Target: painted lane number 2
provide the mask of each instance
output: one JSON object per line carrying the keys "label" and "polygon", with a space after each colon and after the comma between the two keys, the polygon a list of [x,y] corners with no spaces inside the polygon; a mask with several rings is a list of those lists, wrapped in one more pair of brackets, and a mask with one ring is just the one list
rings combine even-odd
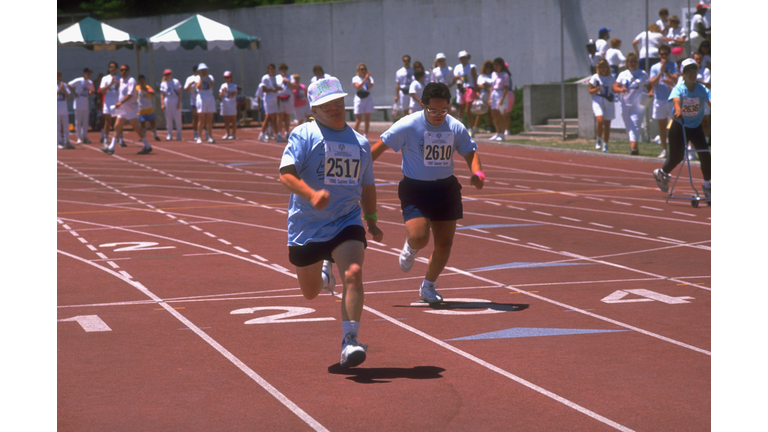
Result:
{"label": "painted lane number 2", "polygon": [[316,312],[313,308],[300,307],[278,306],[269,306],[267,307],[256,307],[233,310],[230,314],[252,314],[259,311],[271,310],[278,311],[285,311],[282,313],[278,313],[245,321],[245,324],[266,324],[285,323],[306,322],[329,321],[336,320],[332,317],[310,318],[291,318],[306,315]]}
{"label": "painted lane number 2", "polygon": [[158,246],[158,243],[154,242],[144,242],[135,241],[131,242],[123,242],[111,243],[103,244],[98,247],[103,248],[115,248],[113,252],[125,252],[142,251],[151,250],[166,249],[175,248],[175,246]]}

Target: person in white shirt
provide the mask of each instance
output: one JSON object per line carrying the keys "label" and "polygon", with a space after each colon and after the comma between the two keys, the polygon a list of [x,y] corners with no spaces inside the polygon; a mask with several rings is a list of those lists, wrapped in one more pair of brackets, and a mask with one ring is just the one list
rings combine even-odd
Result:
{"label": "person in white shirt", "polygon": [[262,142],[269,142],[269,130],[278,131],[277,125],[278,105],[277,94],[282,88],[276,77],[276,66],[270,62],[267,67],[267,73],[262,77],[257,96],[260,92],[262,99],[265,118],[262,124],[262,131],[257,139]]}
{"label": "person in white shirt", "polygon": [[597,67],[597,73],[592,76],[589,81],[589,92],[592,96],[592,107],[596,122],[596,149],[608,153],[608,144],[610,137],[610,126],[612,121],[615,117],[615,112],[613,86],[615,82],[615,78],[611,73],[609,63],[605,60],[600,60]]}
{"label": "person in white shirt", "polygon": [[394,103],[402,115],[392,119],[395,121],[408,114],[411,105],[410,90],[411,84],[414,79],[414,71],[411,65],[411,59],[410,55],[404,55],[402,58],[403,66],[396,71],[396,79]]}
{"label": "person in white shirt", "polygon": [[144,145],[143,149],[137,154],[148,154],[153,150],[147,140],[146,135],[139,122],[138,115],[138,96],[136,80],[130,76],[130,68],[125,64],[119,67],[121,76],[119,87],[119,99],[115,106],[114,111],[117,118],[115,126],[116,137],[113,137],[109,145],[101,150],[109,155],[114,154],[117,138],[117,136],[122,137],[123,132],[123,128],[126,122],[130,123],[134,131],[138,134]]}
{"label": "person in white shirt", "polygon": [[331,77],[331,75],[324,72],[323,68],[319,65],[315,65],[313,68],[313,75],[310,80],[310,85],[316,81],[322,79],[332,78]]}
{"label": "person in white shirt", "polygon": [[690,42],[691,50],[695,51],[702,42],[709,39],[709,23],[705,16],[710,6],[700,3],[696,5],[696,13],[691,18],[691,22]]}
{"label": "person in white shirt", "polygon": [[639,155],[638,143],[639,133],[639,129],[644,117],[645,109],[641,103],[644,92],[647,95],[651,88],[648,76],[644,70],[638,68],[639,61],[636,54],[630,52],[627,56],[627,69],[619,74],[613,89],[616,94],[620,95],[622,114],[630,143],[630,155]]}
{"label": "person in white shirt", "polygon": [[611,48],[606,51],[606,57],[605,59],[608,63],[610,67],[611,71],[614,76],[618,75],[619,69],[625,65],[626,59],[621,50],[621,46],[622,40],[615,38],[610,41]]}
{"label": "person in white shirt", "polygon": [[474,115],[470,112],[470,107],[475,98],[477,97],[476,88],[478,73],[476,65],[468,63],[471,57],[467,51],[461,50],[458,55],[460,63],[455,66],[453,70],[457,84],[456,99],[458,110],[457,118],[462,121],[465,112],[466,113],[468,122],[466,126],[471,136],[475,134],[472,129],[474,122]]}
{"label": "person in white shirt", "polygon": [[662,32],[666,37],[671,50],[669,61],[677,63],[678,61],[682,61],[682,57],[686,39],[686,33],[680,24],[680,18],[676,15],[672,15],[669,20],[669,26],[666,32]]}
{"label": "person in white shirt", "polygon": [[480,123],[483,117],[486,116],[486,126],[489,131],[489,126],[492,120],[488,118],[490,98],[490,93],[492,89],[494,66],[492,61],[486,60],[481,67],[480,74],[477,79],[478,98],[484,102],[485,107],[485,111],[481,113],[475,113],[475,120],[473,130],[473,134],[477,134]]}
{"label": "person in white shirt", "polygon": [[104,120],[104,125],[102,141],[105,145],[109,143],[109,135],[113,125],[114,109],[119,97],[119,78],[117,77],[118,67],[117,62],[111,61],[108,66],[108,74],[102,78],[99,90],[103,97],[102,113]]}
{"label": "person in white shirt", "polygon": [[411,114],[422,110],[423,108],[421,99],[425,85],[425,75],[424,71],[419,71],[414,73],[414,80],[411,84],[409,90],[410,99],[409,112]]}
{"label": "person in white shirt", "polygon": [[599,31],[599,36],[597,41],[595,42],[597,50],[598,55],[603,59],[605,59],[605,55],[609,47],[610,34],[611,30],[606,28],[601,28]]}
{"label": "person in white shirt", "polygon": [[67,84],[67,83],[61,81],[62,75],[62,71],[57,71],[57,149],[74,149],[69,140],[69,114],[67,104],[68,97],[71,92]]}
{"label": "person in white shirt", "polygon": [[[367,138],[370,122],[370,116],[374,109],[373,98],[370,93],[374,85],[374,81],[365,63],[360,63],[357,67],[357,75],[352,79],[352,83],[355,88],[356,92],[354,99],[354,112],[356,120],[353,129],[357,132],[362,134]],[[364,134],[360,130],[360,123],[364,118]]]}
{"label": "person in white shirt", "polygon": [[91,69],[86,67],[83,72],[83,76],[71,81],[67,84],[72,93],[75,95],[74,105],[75,113],[75,130],[77,138],[77,144],[87,143],[86,144],[92,143],[87,139],[89,107],[89,96],[95,92],[94,86],[90,78],[92,73]]}
{"label": "person in white shirt", "polygon": [[438,53],[435,60],[434,67],[432,71],[431,82],[437,82],[445,84],[450,88],[456,83],[457,79],[454,75],[451,67],[446,65],[446,57],[444,53]]}
{"label": "person in white shirt", "polygon": [[172,139],[172,133],[175,125],[176,135],[176,139],[180,141],[182,139],[181,104],[182,87],[179,81],[172,77],[172,70],[165,69],[162,81],[160,85],[160,91],[163,96],[161,99],[161,107],[164,111],[166,120],[167,130],[167,135],[166,140],[169,141]]}
{"label": "person in white shirt", "polygon": [[199,117],[198,128],[198,136],[196,140],[198,144],[202,143],[203,130],[206,134],[208,143],[215,143],[212,132],[213,116],[215,109],[214,86],[214,78],[209,73],[206,63],[200,63],[197,70],[198,74],[195,80],[195,86],[197,93],[196,106]]}
{"label": "person in white shirt", "polygon": [[678,71],[676,63],[671,60],[670,47],[663,44],[659,49],[660,62],[652,66],[650,70],[650,83],[653,89],[653,95],[654,99],[653,103],[652,116],[658,123],[660,144],[663,149],[658,158],[666,158],[667,140],[667,129],[668,119],[672,119],[674,112],[674,105],[669,99],[671,91],[676,84],[678,76]]}
{"label": "person in white shirt", "polygon": [[[633,48],[635,53],[639,58],[639,69],[645,70],[646,66],[646,62],[649,62],[648,67],[652,66],[660,61],[658,54],[658,47],[661,45],[666,43],[666,38],[661,34],[661,30],[657,24],[650,24],[647,31],[644,31],[637,35],[633,42]],[[646,38],[648,41],[648,52],[646,52]]]}
{"label": "person in white shirt", "polygon": [[225,134],[222,138],[224,140],[232,140],[236,139],[237,125],[237,103],[236,99],[237,91],[237,85],[233,83],[233,79],[231,71],[225,71],[223,75],[225,81],[220,88],[219,97],[221,101],[220,108],[220,114],[224,120]]}
{"label": "person in white shirt", "polygon": [[[276,78],[278,83],[281,87],[281,90],[277,92],[278,113],[277,116],[276,139],[277,142],[286,142],[290,131],[291,116],[294,115],[293,98],[293,90],[297,88],[290,75],[288,75],[288,67],[285,63],[281,63],[279,67],[279,74]],[[281,136],[280,131],[281,127],[284,131],[284,135]]]}
{"label": "person in white shirt", "polygon": [[590,64],[590,73],[592,74],[596,73],[597,69],[597,65],[599,61],[603,59],[597,52],[596,43],[591,38],[586,46],[586,47]]}
{"label": "person in white shirt", "polygon": [[193,68],[193,74],[188,77],[185,82],[184,86],[184,90],[190,94],[190,101],[191,109],[193,120],[192,124],[193,134],[193,141],[198,141],[198,135],[199,117],[196,106],[197,102],[197,95],[196,82],[198,75],[198,67],[196,64]]}
{"label": "person in white shirt", "polygon": [[510,90],[511,84],[511,75],[505,61],[500,56],[493,60],[494,71],[492,77],[492,90],[489,104],[496,132],[497,133],[488,140],[500,141],[504,141],[506,132],[508,128],[509,117],[506,113],[509,107],[510,100],[507,96]]}
{"label": "person in white shirt", "polygon": [[413,70],[414,74],[420,71],[424,72],[425,82],[427,83],[431,82],[431,72],[427,70],[421,62],[417,60],[417,61],[413,62]]}
{"label": "person in white shirt", "polygon": [[661,30],[661,34],[666,34],[670,24],[669,21],[669,12],[667,8],[661,8],[658,14],[660,19],[656,21],[656,25],[658,25]]}

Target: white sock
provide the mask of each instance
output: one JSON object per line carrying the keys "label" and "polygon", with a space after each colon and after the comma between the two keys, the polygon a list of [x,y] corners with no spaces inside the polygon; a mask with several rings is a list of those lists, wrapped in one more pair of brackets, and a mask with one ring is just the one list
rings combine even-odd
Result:
{"label": "white sock", "polygon": [[146,134],[142,140],[143,143],[145,148],[151,147],[150,146],[147,139]]}
{"label": "white sock", "polygon": [[360,322],[354,321],[342,321],[342,338],[345,338],[348,334],[352,334],[356,337],[358,334]]}
{"label": "white sock", "polygon": [[434,288],[435,284],[435,282],[433,282],[429,281],[425,278],[422,283],[422,287],[430,287]]}
{"label": "white sock", "polygon": [[110,149],[114,149],[116,145],[116,137],[113,137],[111,140],[111,142],[108,147]]}

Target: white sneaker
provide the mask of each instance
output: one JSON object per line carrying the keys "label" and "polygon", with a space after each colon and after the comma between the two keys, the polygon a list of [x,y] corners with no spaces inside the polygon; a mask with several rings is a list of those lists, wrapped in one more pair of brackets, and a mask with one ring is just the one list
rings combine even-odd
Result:
{"label": "white sneaker", "polygon": [[354,367],[363,363],[366,358],[366,351],[368,347],[367,345],[359,343],[355,334],[347,334],[342,341],[342,348],[341,353],[340,366],[347,367]]}
{"label": "white sneaker", "polygon": [[211,137],[210,136],[207,140],[207,142],[212,144],[215,143],[214,139]]}
{"label": "white sneaker", "polygon": [[328,283],[323,285],[322,290],[332,295],[334,294],[334,288],[336,284],[334,275],[333,274],[332,264],[329,260],[324,260],[322,267],[322,273],[326,275],[326,279],[328,280]]}
{"label": "white sneaker", "polygon": [[608,151],[608,143],[604,142],[602,144],[602,151],[603,153],[607,153]]}
{"label": "white sneaker", "polygon": [[196,143],[198,144],[202,144],[202,141],[198,136],[195,140]]}
{"label": "white sneaker", "polygon": [[668,183],[670,176],[671,175],[664,173],[660,168],[653,171],[653,176],[656,181],[659,188],[662,192],[668,192],[669,188]]}
{"label": "white sneaker", "polygon": [[171,136],[170,134],[166,136],[166,141],[171,141],[172,139],[172,134]]}
{"label": "white sneaker", "polygon": [[601,150],[602,146],[602,144],[601,140],[597,140],[595,145],[595,149],[597,150]]}
{"label": "white sneaker", "polygon": [[228,135],[230,136],[226,139],[230,140],[234,140],[238,139],[236,137],[236,135]]}
{"label": "white sneaker", "polygon": [[496,140],[499,136],[499,134],[497,133],[495,134],[488,139],[490,140]]}
{"label": "white sneaker", "polygon": [[438,286],[434,285],[430,286],[422,285],[419,292],[419,298],[423,301],[430,303],[438,303],[443,301],[443,297],[434,290]]}
{"label": "white sneaker", "polygon": [[223,135],[221,139],[224,140],[225,140],[229,139],[229,135],[228,134],[224,134],[226,135]]}
{"label": "white sneaker", "polygon": [[658,159],[659,158],[665,159],[667,155],[666,149],[662,149],[661,153],[658,155]]}
{"label": "white sneaker", "polygon": [[410,271],[416,258],[416,254],[419,250],[414,250],[410,248],[406,239],[405,243],[400,255],[399,260],[399,264],[402,271],[406,272]]}
{"label": "white sneaker", "polygon": [[258,136],[258,141],[267,143],[268,141],[269,143],[269,139],[268,137],[263,134],[265,133],[260,133],[259,138]]}

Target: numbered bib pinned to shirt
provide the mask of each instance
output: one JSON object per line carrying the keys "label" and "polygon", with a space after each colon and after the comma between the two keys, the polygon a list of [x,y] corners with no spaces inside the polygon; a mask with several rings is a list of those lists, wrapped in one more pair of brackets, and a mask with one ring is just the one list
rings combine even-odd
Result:
{"label": "numbered bib pinned to shirt", "polygon": [[325,173],[324,184],[328,185],[347,186],[358,186],[361,161],[359,146],[343,143],[326,141],[325,146]]}
{"label": "numbered bib pinned to shirt", "polygon": [[694,117],[698,115],[700,107],[700,98],[694,98],[682,97],[682,115],[685,117]]}
{"label": "numbered bib pinned to shirt", "polygon": [[448,131],[434,132],[425,131],[424,136],[424,151],[423,153],[425,166],[452,166],[452,159],[454,136],[453,132]]}

